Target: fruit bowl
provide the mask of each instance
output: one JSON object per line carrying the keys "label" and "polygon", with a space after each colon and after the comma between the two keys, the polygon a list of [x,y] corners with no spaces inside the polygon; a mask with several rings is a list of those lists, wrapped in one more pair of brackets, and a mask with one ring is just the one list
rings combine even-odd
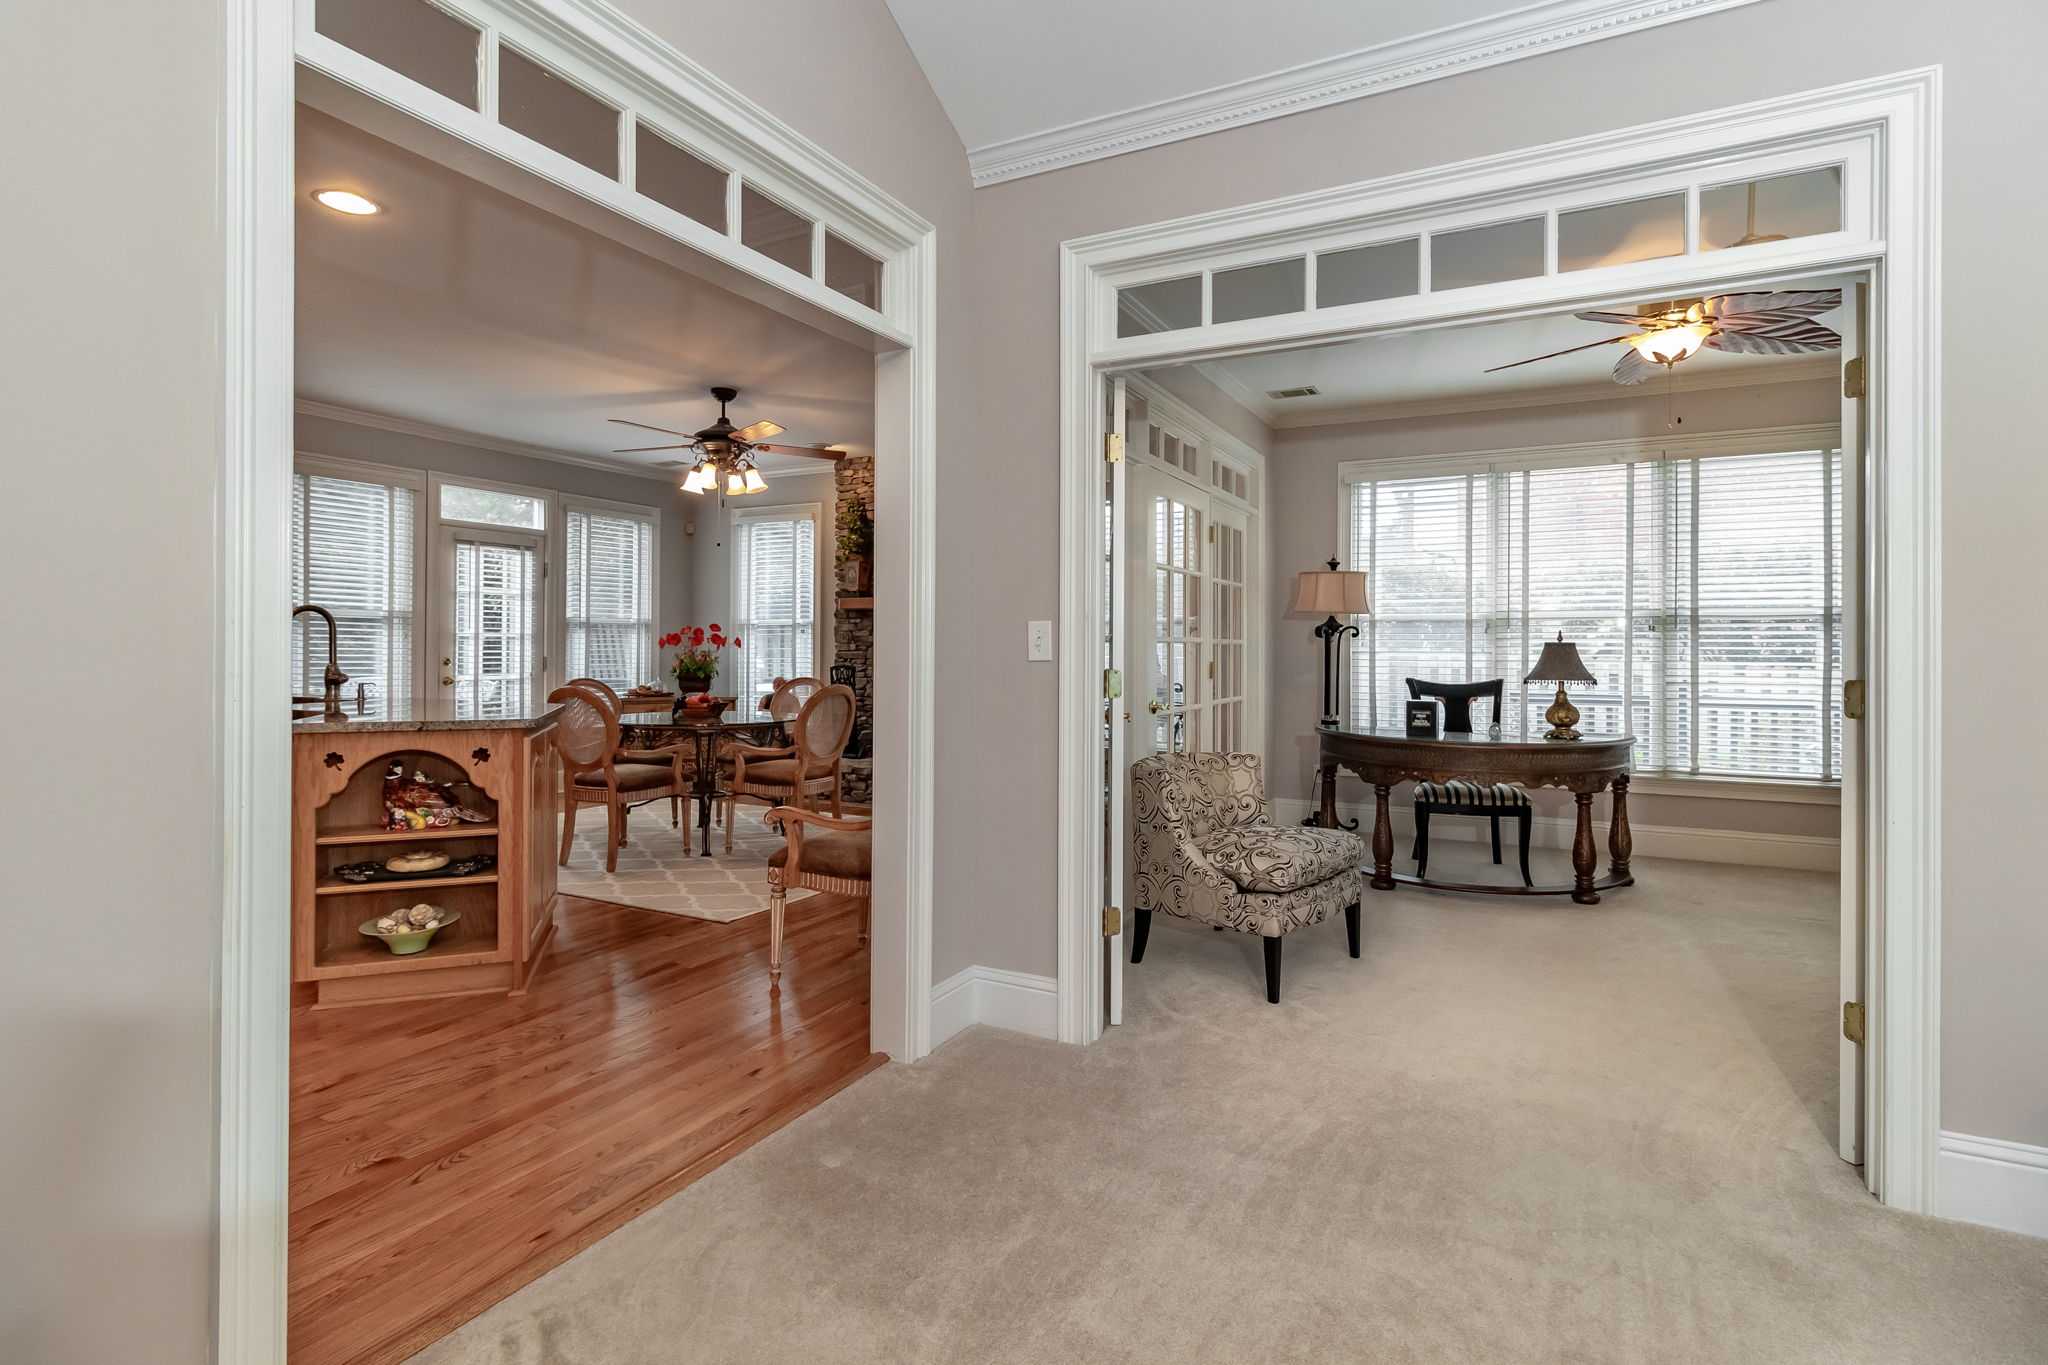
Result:
{"label": "fruit bowl", "polygon": [[408,955],[423,951],[439,931],[460,919],[460,912],[436,906],[438,920],[430,926],[387,931],[378,929],[379,919],[395,917],[378,917],[363,922],[359,927],[359,933],[383,943],[395,955]]}

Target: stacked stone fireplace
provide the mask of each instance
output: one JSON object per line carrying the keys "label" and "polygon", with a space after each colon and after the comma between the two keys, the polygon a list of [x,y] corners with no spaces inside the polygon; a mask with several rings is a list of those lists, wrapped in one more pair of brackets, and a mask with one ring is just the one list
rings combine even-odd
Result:
{"label": "stacked stone fireplace", "polygon": [[[833,663],[837,669],[850,670],[857,703],[853,740],[843,767],[843,794],[848,801],[865,804],[871,800],[873,697],[873,608],[846,605],[847,601],[861,595],[839,578],[835,596]],[[874,514],[874,470],[872,457],[858,456],[841,459],[836,466],[836,514],[853,505],[863,509],[871,519]],[[835,514],[832,533],[837,562],[838,519]]]}

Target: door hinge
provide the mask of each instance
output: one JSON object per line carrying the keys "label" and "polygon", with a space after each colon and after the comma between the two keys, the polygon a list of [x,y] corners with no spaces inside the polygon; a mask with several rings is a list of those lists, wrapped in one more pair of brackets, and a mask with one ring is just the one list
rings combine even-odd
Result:
{"label": "door hinge", "polygon": [[1847,360],[1843,367],[1843,394],[1845,398],[1857,399],[1865,397],[1867,390],[1865,357],[1857,356]]}
{"label": "door hinge", "polygon": [[1853,679],[1843,682],[1842,704],[1844,718],[1861,721],[1865,719],[1867,708],[1866,681],[1861,679]]}
{"label": "door hinge", "polygon": [[1103,670],[1103,696],[1107,699],[1113,699],[1120,698],[1123,694],[1123,683],[1121,671],[1113,668]]}
{"label": "door hinge", "polygon": [[1105,434],[1104,447],[1104,457],[1106,462],[1111,463],[1121,462],[1124,458],[1125,440],[1123,434],[1111,432]]}
{"label": "door hinge", "polygon": [[1860,1046],[1865,1043],[1865,1006],[1860,1002],[1844,1002],[1842,1011],[1843,1021],[1842,1026],[1843,1036],[1848,1040]]}
{"label": "door hinge", "polygon": [[1216,542],[1216,525],[1212,522],[1207,528],[1207,541],[1212,544]]}
{"label": "door hinge", "polygon": [[1121,915],[1120,908],[1116,906],[1104,906],[1102,914],[1102,932],[1104,937],[1113,937],[1121,933]]}

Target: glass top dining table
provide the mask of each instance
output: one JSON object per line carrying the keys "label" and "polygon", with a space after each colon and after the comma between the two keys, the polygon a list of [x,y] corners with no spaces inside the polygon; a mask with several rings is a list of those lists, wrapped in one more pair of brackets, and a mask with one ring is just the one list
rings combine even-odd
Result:
{"label": "glass top dining table", "polygon": [[698,803],[697,822],[701,838],[701,856],[712,857],[710,832],[714,805],[730,794],[719,786],[718,750],[723,739],[765,748],[785,747],[789,744],[788,723],[762,710],[745,711],[737,707],[714,713],[707,708],[686,708],[673,712],[628,713],[620,717],[623,748],[655,748],[688,741],[693,747],[694,779],[689,797]]}

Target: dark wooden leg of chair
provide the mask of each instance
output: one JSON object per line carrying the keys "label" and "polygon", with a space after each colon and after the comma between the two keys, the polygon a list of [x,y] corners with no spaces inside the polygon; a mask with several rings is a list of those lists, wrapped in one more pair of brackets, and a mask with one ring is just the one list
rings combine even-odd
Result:
{"label": "dark wooden leg of chair", "polygon": [[1357,901],[1346,907],[1345,914],[1349,956],[1357,960],[1361,955],[1361,905]]}
{"label": "dark wooden leg of chair", "polygon": [[1147,946],[1151,924],[1152,910],[1139,908],[1134,911],[1130,962],[1135,963],[1141,962]]}
{"label": "dark wooden leg of chair", "polygon": [[1429,851],[1428,835],[1429,831],[1429,813],[1426,807],[1418,805],[1415,809],[1414,816],[1416,828],[1416,849],[1415,853],[1416,875],[1418,879],[1425,877]]}
{"label": "dark wooden leg of chair", "polygon": [[567,867],[571,853],[577,810],[577,804],[569,798],[565,789],[563,808],[563,831],[560,852],[559,865]]}
{"label": "dark wooden leg of chair", "polygon": [[1277,1004],[1280,999],[1282,941],[1281,937],[1263,937],[1262,941],[1267,989],[1268,1002]]}
{"label": "dark wooden leg of chair", "polygon": [[607,839],[606,870],[609,874],[615,872],[618,848],[624,840],[624,807],[618,800],[608,803],[607,814]]}
{"label": "dark wooden leg of chair", "polygon": [[1502,861],[1502,849],[1500,815],[1494,814],[1489,817],[1491,829],[1492,860],[1495,865],[1500,865]]}
{"label": "dark wooden leg of chair", "polygon": [[1529,863],[1529,853],[1532,827],[1533,809],[1525,806],[1518,813],[1519,854],[1521,874],[1525,887],[1532,887],[1533,883]]}

